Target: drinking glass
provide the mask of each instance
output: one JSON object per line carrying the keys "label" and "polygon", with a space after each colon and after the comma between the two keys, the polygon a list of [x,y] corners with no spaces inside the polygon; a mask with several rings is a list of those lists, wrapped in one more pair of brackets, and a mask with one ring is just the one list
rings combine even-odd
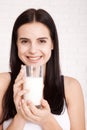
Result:
{"label": "drinking glass", "polygon": [[40,107],[40,103],[43,96],[43,66],[39,65],[41,66],[37,66],[33,65],[35,66],[30,65],[29,66],[25,66],[25,79],[24,88],[30,91],[27,92],[29,93],[24,94],[24,99],[28,101],[29,100],[33,102],[33,104],[39,108]]}

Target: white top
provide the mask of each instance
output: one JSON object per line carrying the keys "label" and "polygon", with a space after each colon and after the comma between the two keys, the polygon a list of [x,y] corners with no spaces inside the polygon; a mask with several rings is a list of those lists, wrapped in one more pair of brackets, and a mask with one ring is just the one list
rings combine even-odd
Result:
{"label": "white top", "polygon": [[[63,130],[70,130],[70,123],[67,111],[66,107],[65,110],[63,114],[59,115],[53,115],[58,122],[60,126],[61,126]],[[29,130],[27,129],[34,130],[42,130],[40,126],[36,124],[30,123],[31,122],[27,123],[26,123],[23,130]],[[7,130],[6,129],[9,125],[11,123],[12,119],[10,119],[6,121],[3,123],[3,130]]]}

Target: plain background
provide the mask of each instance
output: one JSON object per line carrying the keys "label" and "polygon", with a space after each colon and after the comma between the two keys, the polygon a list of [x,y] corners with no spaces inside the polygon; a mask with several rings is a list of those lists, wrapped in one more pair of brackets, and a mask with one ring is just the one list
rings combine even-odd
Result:
{"label": "plain background", "polygon": [[0,72],[10,71],[9,70],[9,57],[10,47],[11,35],[12,29],[14,22],[18,15],[26,9],[31,8],[41,8],[45,9],[50,13],[54,20],[56,24],[58,32],[59,38],[60,55],[60,59],[61,69],[63,74],[69,76],[76,78],[80,83],[83,91],[85,101],[86,115],[86,123],[87,121],[87,0],[13,0],[0,0]]}

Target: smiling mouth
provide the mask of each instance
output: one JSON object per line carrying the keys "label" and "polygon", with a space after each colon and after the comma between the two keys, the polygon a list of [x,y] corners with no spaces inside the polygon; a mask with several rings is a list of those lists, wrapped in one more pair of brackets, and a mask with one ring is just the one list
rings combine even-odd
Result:
{"label": "smiling mouth", "polygon": [[28,58],[29,62],[34,63],[39,62],[40,59],[41,61],[42,56],[35,57],[31,57],[27,56],[27,60]]}

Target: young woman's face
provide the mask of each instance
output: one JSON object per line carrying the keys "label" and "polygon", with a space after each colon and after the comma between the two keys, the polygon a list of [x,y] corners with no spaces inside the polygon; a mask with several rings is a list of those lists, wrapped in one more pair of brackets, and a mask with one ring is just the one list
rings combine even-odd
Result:
{"label": "young woman's face", "polygon": [[43,24],[39,22],[32,22],[34,23],[30,23],[22,25],[18,30],[17,46],[18,48],[18,56],[23,63],[27,65],[33,64],[31,65],[37,64],[41,65],[42,64],[46,64],[46,62],[50,59],[52,48],[53,50],[53,45],[50,35],[49,29]]}

